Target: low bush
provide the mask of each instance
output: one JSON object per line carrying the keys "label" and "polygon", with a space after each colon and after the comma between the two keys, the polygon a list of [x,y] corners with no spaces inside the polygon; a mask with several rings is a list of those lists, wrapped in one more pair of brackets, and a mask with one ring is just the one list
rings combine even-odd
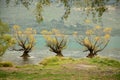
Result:
{"label": "low bush", "polygon": [[0,62],[0,67],[13,67],[13,64],[10,62]]}

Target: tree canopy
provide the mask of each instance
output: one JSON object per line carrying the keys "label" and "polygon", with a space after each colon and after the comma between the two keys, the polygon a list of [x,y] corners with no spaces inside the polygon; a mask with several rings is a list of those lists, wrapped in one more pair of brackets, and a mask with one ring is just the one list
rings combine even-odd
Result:
{"label": "tree canopy", "polygon": [[92,29],[90,29],[86,30],[85,34],[83,35],[76,34],[78,33],[76,32],[75,31],[74,35],[76,39],[77,42],[81,45],[85,47],[85,48],[84,52],[89,51],[90,52],[87,57],[90,57],[91,58],[97,55],[97,53],[103,50],[108,44],[110,40],[110,34],[112,29],[110,28],[104,28],[100,26],[96,26]]}
{"label": "tree canopy", "polygon": [[66,48],[67,42],[67,36],[62,33],[58,30],[56,29],[52,29],[51,31],[43,30],[41,33],[43,34],[47,44],[47,47],[51,48],[49,49],[52,53],[53,52],[57,54],[56,56],[63,56],[62,51],[62,50]]}
{"label": "tree canopy", "polygon": [[[31,28],[26,28],[25,30],[21,30],[20,27],[21,26],[15,25],[13,27],[14,32],[13,30],[13,37],[14,37],[16,42],[16,46],[19,46],[15,48],[13,46],[13,50],[19,51],[23,51],[23,55],[21,57],[27,58],[28,57],[29,57],[28,53],[31,52],[35,44],[35,37],[34,37],[36,33],[36,30],[35,30]],[[19,49],[16,49],[17,48]]]}
{"label": "tree canopy", "polygon": [[8,25],[0,20],[0,56],[4,54],[7,48],[8,48],[14,44],[14,40],[12,38],[8,33],[9,33],[9,29]]}

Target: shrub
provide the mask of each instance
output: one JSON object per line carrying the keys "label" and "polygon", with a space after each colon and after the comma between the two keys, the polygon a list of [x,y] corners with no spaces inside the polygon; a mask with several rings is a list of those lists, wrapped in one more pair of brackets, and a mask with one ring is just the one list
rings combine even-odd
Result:
{"label": "shrub", "polygon": [[0,62],[0,67],[13,67],[13,64],[10,62]]}
{"label": "shrub", "polygon": [[8,25],[0,20],[0,56],[2,56],[8,48],[14,44],[14,39],[8,34],[9,30],[9,29]]}

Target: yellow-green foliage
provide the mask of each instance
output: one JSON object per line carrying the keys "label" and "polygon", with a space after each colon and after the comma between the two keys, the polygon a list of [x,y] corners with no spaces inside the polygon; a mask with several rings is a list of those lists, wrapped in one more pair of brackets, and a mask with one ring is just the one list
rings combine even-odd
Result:
{"label": "yellow-green foliage", "polygon": [[85,34],[83,35],[76,34],[78,33],[76,32],[75,31],[74,35],[76,39],[79,44],[85,47],[85,50],[83,51],[90,51],[90,53],[96,54],[98,52],[102,51],[107,45],[110,40],[110,34],[112,29],[110,28],[104,28],[100,26],[95,26],[94,28],[86,30]]}
{"label": "yellow-green foliage", "polygon": [[36,20],[39,24],[42,20],[43,22],[43,18],[42,14],[43,8],[41,3],[39,1],[36,5],[35,14],[36,16]]}
{"label": "yellow-green foliage", "polygon": [[50,1],[48,0],[39,0],[36,5],[35,11],[33,12],[35,12],[36,20],[38,23],[42,22],[44,18],[42,14],[44,4],[45,5],[50,5]]}
{"label": "yellow-green foliage", "polygon": [[14,39],[8,34],[9,30],[9,28],[7,24],[2,22],[0,19],[0,55],[3,55],[7,48],[8,48],[14,44]]}
{"label": "yellow-green foliage", "polygon": [[52,29],[51,31],[45,30],[44,30],[40,33],[43,34],[44,37],[46,41],[47,45],[50,49],[50,51],[57,53],[61,53],[62,50],[66,48],[67,40],[67,36],[62,33],[58,30],[56,29]]}
{"label": "yellow-green foliage", "polygon": [[9,32],[9,28],[7,24],[3,22],[2,21],[0,18],[0,35],[4,33]]}
{"label": "yellow-green foliage", "polygon": [[0,62],[0,67],[13,67],[13,64],[10,62]]}
{"label": "yellow-green foliage", "polygon": [[13,26],[14,31],[13,35],[16,41],[16,42],[18,45],[19,46],[23,49],[29,49],[27,50],[31,49],[30,50],[34,47],[35,41],[35,37],[34,37],[36,33],[36,30],[35,30],[31,28],[26,28],[24,31],[20,29],[20,26],[16,25]]}

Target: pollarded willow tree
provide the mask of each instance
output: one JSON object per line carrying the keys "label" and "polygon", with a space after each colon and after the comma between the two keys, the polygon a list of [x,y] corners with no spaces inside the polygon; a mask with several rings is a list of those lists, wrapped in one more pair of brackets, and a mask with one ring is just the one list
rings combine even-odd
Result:
{"label": "pollarded willow tree", "polygon": [[4,54],[7,49],[14,44],[14,39],[8,34],[9,30],[9,29],[8,25],[0,20],[0,56]]}
{"label": "pollarded willow tree", "polygon": [[90,53],[86,56],[90,58],[91,58],[97,55],[97,53],[103,50],[108,44],[110,40],[110,34],[112,29],[110,28],[104,28],[100,26],[96,26],[95,28],[87,30],[85,34],[86,35],[78,35],[76,31],[74,34],[74,35],[76,39],[79,44],[85,47],[85,48],[84,52],[89,51]]}
{"label": "pollarded willow tree", "polygon": [[66,48],[67,40],[67,36],[63,34],[58,30],[57,29],[53,29],[50,31],[44,30],[40,33],[43,34],[44,37],[46,41],[47,47],[51,48],[49,49],[52,53],[53,52],[57,54],[56,56],[63,56],[62,51],[62,50]]}
{"label": "pollarded willow tree", "polygon": [[18,51],[23,51],[23,54],[20,56],[24,58],[30,57],[28,53],[31,52],[35,44],[35,38],[36,30],[34,30],[31,28],[26,28],[25,30],[21,30],[20,27],[21,26],[15,25],[13,26],[14,32],[13,30],[13,35],[16,41],[16,49],[15,46],[14,46],[13,50]]}

